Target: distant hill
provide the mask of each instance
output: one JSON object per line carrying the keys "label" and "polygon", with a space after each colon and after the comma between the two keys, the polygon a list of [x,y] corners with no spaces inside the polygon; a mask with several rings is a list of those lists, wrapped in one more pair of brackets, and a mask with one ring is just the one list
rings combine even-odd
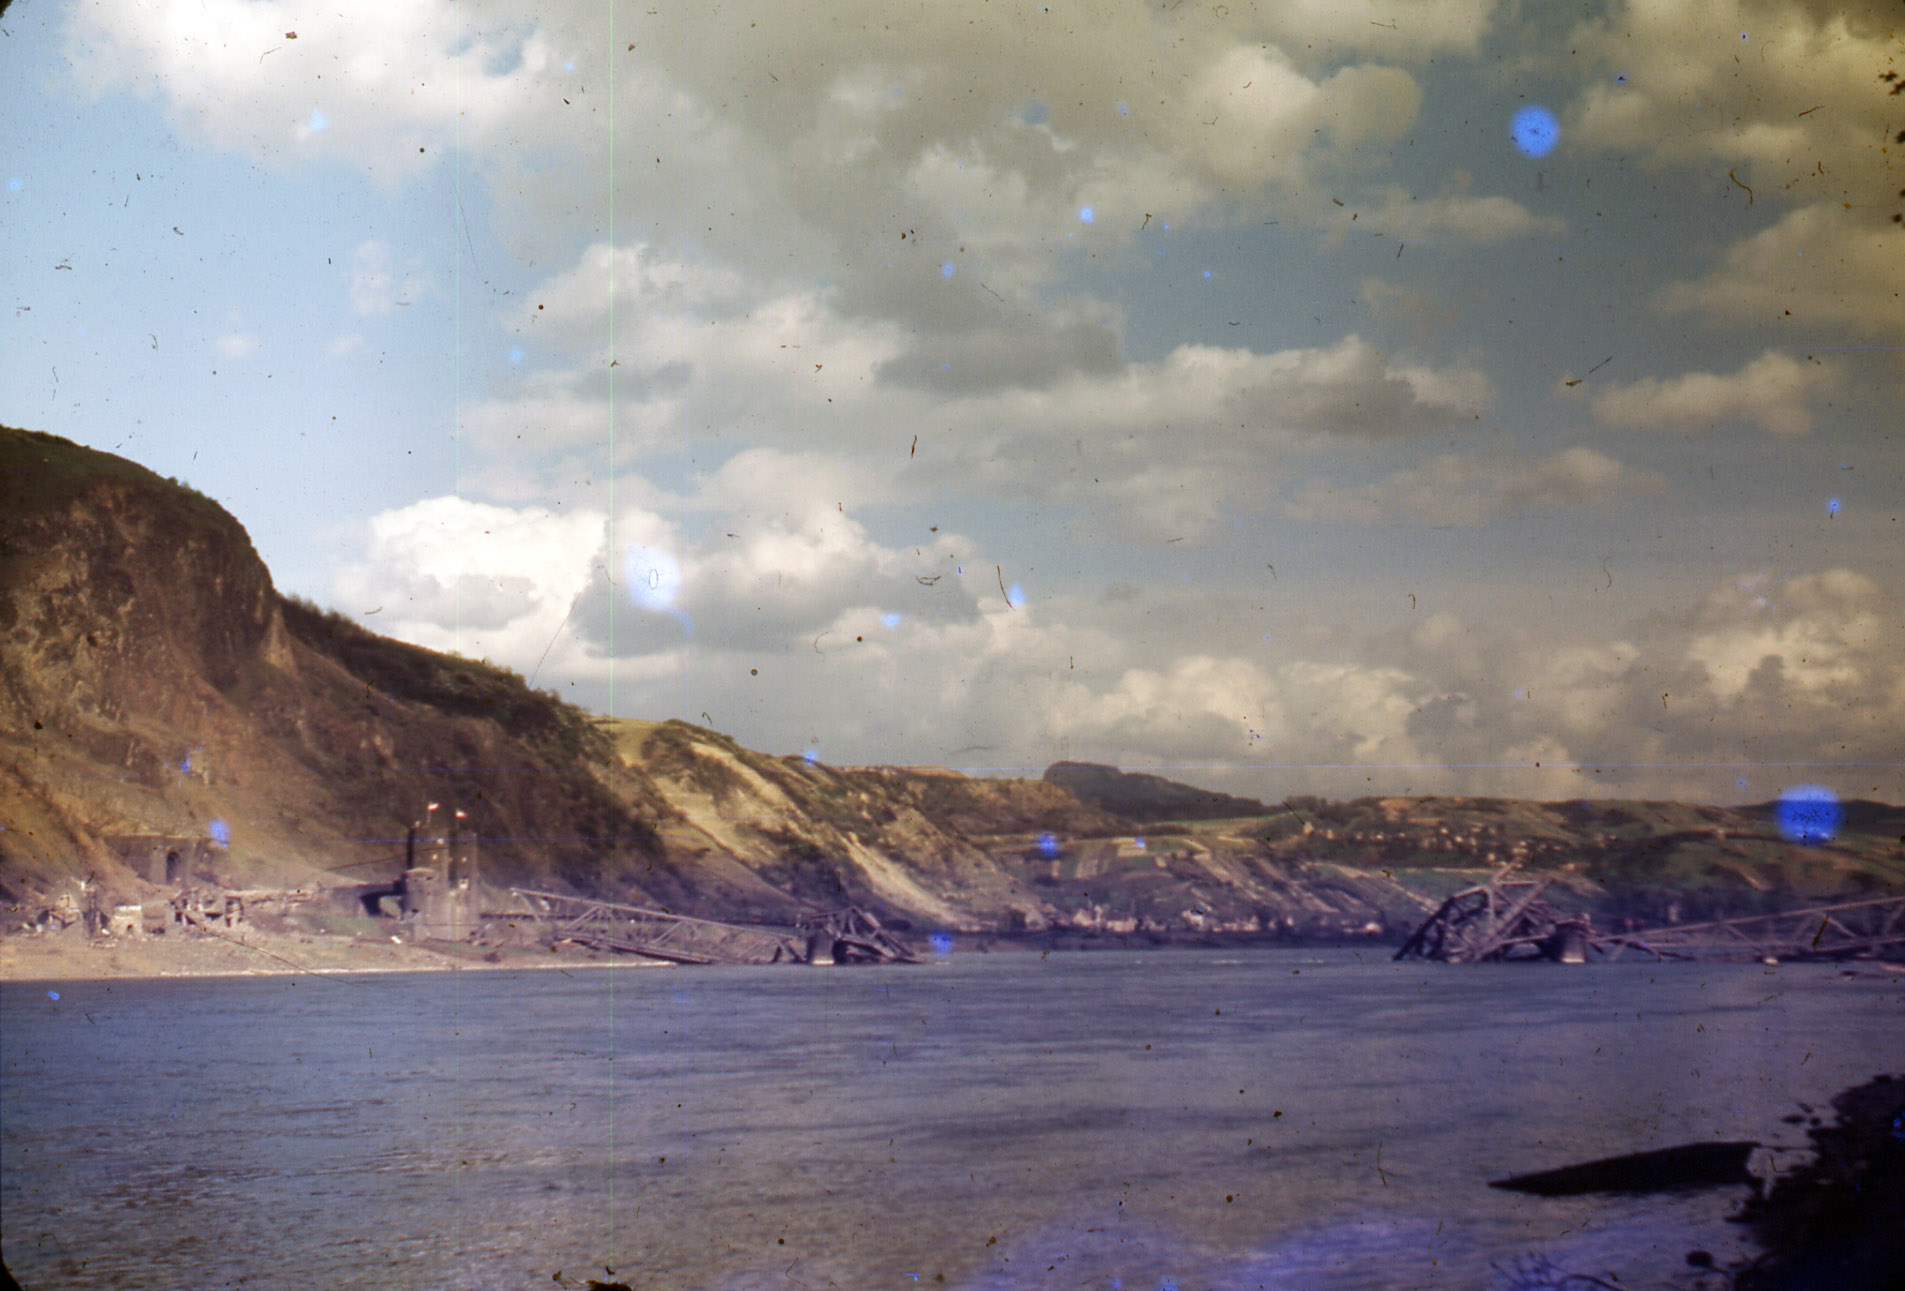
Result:
{"label": "distant hill", "polygon": [[1263,816],[1276,810],[1260,802],[1190,786],[1152,774],[1125,772],[1116,767],[1100,764],[1060,761],[1045,769],[1043,780],[1068,790],[1084,802],[1130,821],[1175,821]]}

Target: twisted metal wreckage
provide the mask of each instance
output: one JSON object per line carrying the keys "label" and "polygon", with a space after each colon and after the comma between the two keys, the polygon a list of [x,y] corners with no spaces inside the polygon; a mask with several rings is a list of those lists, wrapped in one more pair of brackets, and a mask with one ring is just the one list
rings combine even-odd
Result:
{"label": "twisted metal wreckage", "polygon": [[1462,963],[1540,959],[1577,964],[1596,956],[1611,962],[1633,949],[1663,959],[1714,960],[1833,960],[1870,957],[1905,948],[1905,896],[1816,906],[1774,914],[1666,926],[1626,933],[1597,933],[1585,912],[1563,912],[1542,899],[1553,881],[1507,879],[1504,872],[1485,884],[1451,895],[1407,940],[1393,958]]}
{"label": "twisted metal wreckage", "polygon": [[537,922],[552,945],[570,944],[680,963],[774,964],[914,963],[918,959],[906,945],[886,930],[874,915],[854,907],[806,917],[791,930],[724,923],[640,907],[513,887],[510,893],[530,905],[526,917]]}

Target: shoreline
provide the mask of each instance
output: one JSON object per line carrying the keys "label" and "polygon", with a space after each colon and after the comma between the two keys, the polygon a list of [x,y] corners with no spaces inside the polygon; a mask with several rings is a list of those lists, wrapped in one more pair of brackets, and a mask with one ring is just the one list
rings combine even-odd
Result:
{"label": "shoreline", "polygon": [[357,937],[272,933],[249,930],[241,937],[148,938],[132,940],[92,937],[76,929],[50,935],[0,935],[0,983],[67,982],[196,978],[300,976],[339,977],[398,973],[595,968],[662,968],[678,966],[666,961],[597,953],[568,947],[553,953],[545,949],[479,947],[458,943],[383,942]]}
{"label": "shoreline", "polygon": [[[350,977],[402,973],[518,970],[637,969],[685,967],[672,961],[565,946],[558,948],[371,939],[367,937],[262,931],[251,927],[239,935],[125,939],[89,936],[77,928],[53,934],[0,934],[0,984],[19,983],[297,976]],[[953,951],[964,956],[1075,955],[1118,950],[1234,950],[1272,946],[1288,950],[1359,949],[1387,952],[1392,948],[1376,939],[1306,940],[1233,939],[1057,938],[1036,934],[959,934]],[[1882,959],[1838,961],[1840,971],[1878,976],[1905,974],[1905,963]]]}
{"label": "shoreline", "polygon": [[[13,932],[0,934],[0,983],[273,976],[338,976],[409,972],[682,967],[674,962],[565,946],[558,948],[372,938],[298,930],[266,930],[254,924],[240,933],[126,937],[88,936],[79,926],[44,934]],[[1299,939],[1210,935],[1110,934],[1062,929],[1025,932],[963,932],[952,935],[959,953],[981,955],[1074,954],[1113,950],[1230,949],[1269,944],[1294,949],[1354,945],[1391,949],[1382,938]]]}

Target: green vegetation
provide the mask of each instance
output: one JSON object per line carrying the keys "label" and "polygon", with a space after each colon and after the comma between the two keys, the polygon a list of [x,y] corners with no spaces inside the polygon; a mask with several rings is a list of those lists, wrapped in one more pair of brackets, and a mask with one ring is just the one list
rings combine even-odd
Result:
{"label": "green vegetation", "polygon": [[[54,435],[0,426],[0,530],[30,527],[42,517],[58,515],[85,495],[99,496],[115,487],[138,495],[143,509],[172,549],[202,542],[214,547],[224,544],[234,531],[243,539],[244,530],[217,502],[180,481],[165,479],[127,459],[86,448]],[[37,542],[21,543],[15,559],[30,559],[40,548]]]}
{"label": "green vegetation", "polygon": [[55,510],[103,483],[117,483],[158,489],[181,487],[126,459],[88,449],[55,435],[0,426],[0,513],[16,518],[38,511]]}
{"label": "green vegetation", "polygon": [[283,615],[288,630],[306,645],[337,660],[354,675],[391,698],[421,704],[452,715],[489,718],[560,765],[570,766],[607,760],[611,743],[586,714],[549,692],[532,690],[518,672],[494,664],[441,653],[374,634],[338,612],[325,610],[297,596],[283,600]]}

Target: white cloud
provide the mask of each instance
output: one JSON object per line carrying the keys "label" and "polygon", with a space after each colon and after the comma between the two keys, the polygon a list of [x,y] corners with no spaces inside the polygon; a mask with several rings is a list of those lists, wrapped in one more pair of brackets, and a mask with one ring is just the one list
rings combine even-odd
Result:
{"label": "white cloud", "polygon": [[1623,498],[1659,491],[1665,484],[1654,472],[1633,469],[1592,449],[1576,446],[1542,459],[1454,454],[1441,454],[1369,484],[1333,487],[1319,480],[1308,485],[1286,508],[1294,519],[1365,524],[1383,522],[1472,526],[1516,512],[1599,505]]}
{"label": "white cloud", "polygon": [[1419,61],[1446,51],[1473,52],[1490,27],[1498,0],[1447,0],[1425,3],[1415,0],[1288,0],[1252,14],[1271,34],[1291,42],[1362,51],[1401,61]]}
{"label": "white cloud", "polygon": [[[1544,774],[1505,772],[1494,780],[1507,791],[1552,797],[1639,790],[1648,796],[1714,798],[1732,794],[1739,779],[1755,794],[1776,794],[1801,762],[1897,763],[1905,751],[1905,655],[1897,650],[1899,598],[1868,576],[1845,568],[1779,578],[1763,573],[1740,577],[1682,608],[1655,613],[1596,638],[1557,645],[1521,627],[1462,633],[1450,622],[1435,637],[1399,636],[1375,647],[1375,657],[1423,679],[1422,689],[1440,693],[1411,716],[1410,732],[1430,759],[1447,764],[1543,763]],[[1856,791],[1896,792],[1897,774],[1859,768],[1833,774],[1815,768],[1805,775],[1857,776]]]}
{"label": "white cloud", "polygon": [[1489,244],[1540,235],[1549,236],[1561,233],[1566,225],[1556,216],[1536,215],[1520,203],[1504,196],[1449,192],[1426,197],[1411,196],[1399,188],[1388,187],[1359,204],[1369,225],[1401,240],[1427,240],[1451,235],[1471,243]]}
{"label": "white cloud", "polygon": [[560,514],[538,509],[512,509],[446,495],[377,514],[367,524],[363,559],[338,572],[333,595],[351,613],[379,610],[378,630],[427,646],[493,660],[530,671],[577,597],[585,591],[604,557],[605,516],[588,508]]}
{"label": "white cloud", "polygon": [[1231,507],[1261,513],[1303,458],[1341,436],[1399,440],[1471,419],[1493,399],[1492,385],[1478,372],[1465,368],[1432,369],[1398,361],[1353,334],[1332,346],[1263,353],[1189,344],[1152,363],[1127,364],[1110,376],[1080,375],[1045,390],[1012,390],[938,409],[952,424],[952,455],[972,485],[1104,511],[1114,530],[1160,537],[1191,537]]}
{"label": "white cloud", "polygon": [[373,239],[361,243],[354,251],[348,277],[348,292],[353,312],[361,316],[377,316],[389,313],[396,307],[410,305],[433,289],[429,276],[414,266],[398,269],[393,266],[391,248],[384,241]]}
{"label": "white cloud", "polygon": [[518,395],[466,404],[459,412],[459,424],[472,445],[498,458],[532,459],[553,450],[595,447],[605,456],[610,446],[616,448],[616,465],[681,439],[684,398],[682,390],[643,390],[638,384],[631,393],[584,392],[590,386],[606,386],[602,381],[587,382],[580,374],[561,373],[538,376]]}
{"label": "white cloud", "polygon": [[887,615],[896,623],[954,622],[974,618],[976,597],[990,584],[958,574],[962,545],[966,561],[973,561],[973,546],[946,534],[919,548],[895,549],[873,540],[861,524],[843,514],[818,512],[798,519],[780,516],[752,522],[733,520],[742,527],[700,546],[695,553],[692,607],[696,622],[727,650],[780,650],[804,646],[819,634],[833,630],[837,647],[860,642]]}
{"label": "white cloud", "polygon": [[1770,348],[1732,374],[1694,372],[1668,379],[1649,378],[1627,385],[1616,385],[1596,395],[1591,403],[1596,419],[1606,425],[1636,429],[1687,431],[1713,428],[1727,422],[1752,423],[1773,434],[1794,435],[1810,432],[1814,424],[1813,400],[1837,387],[1839,370],[1816,359],[1801,360]]}
{"label": "white cloud", "polygon": [[467,143],[479,143],[525,123],[558,98],[560,56],[537,24],[442,0],[336,0],[320,5],[292,0],[157,0],[134,6],[84,6],[75,10],[67,50],[78,75],[97,93],[120,87],[166,99],[173,125],[199,139],[273,163],[290,164],[316,155],[347,160],[390,182],[432,163],[431,150],[447,148],[453,128]]}
{"label": "white cloud", "polygon": [[1055,276],[1062,252],[1121,245],[1139,228],[1149,205],[1187,212],[1201,208],[1217,194],[1211,178],[1193,157],[1167,151],[1161,142],[1087,140],[1061,135],[1050,126],[1009,125],[969,136],[935,140],[918,149],[893,181],[894,192],[868,196],[906,221],[895,229],[906,232],[923,277],[946,266],[987,274],[1014,296]]}
{"label": "white cloud", "polygon": [[1095,693],[1087,684],[1073,683],[1053,707],[1052,720],[1056,734],[1077,748],[1144,750],[1147,761],[1243,759],[1253,734],[1281,733],[1283,722],[1282,687],[1258,665],[1244,659],[1187,653],[1160,666],[1125,669],[1112,687]]}
{"label": "white cloud", "polygon": [[1887,190],[1876,154],[1894,110],[1876,80],[1896,42],[1896,14],[1880,0],[1825,6],[1790,0],[1708,0],[1696,5],[1630,0],[1579,26],[1567,41],[1570,63],[1593,67],[1598,74],[1566,111],[1568,136],[1575,146],[1641,154],[1657,164],[1700,164],[1715,158],[1758,189],[1761,200],[1794,191],[1806,202],[1851,191],[1855,205]]}
{"label": "white cloud", "polygon": [[[1295,192],[1319,171],[1351,173],[1413,126],[1422,98],[1413,75],[1385,59],[1416,62],[1436,50],[1470,48],[1492,13],[1492,0],[1397,6],[1382,2],[1199,22],[1130,0],[1079,14],[922,10],[901,24],[865,0],[630,15],[617,49],[606,50],[596,5],[350,0],[322,7],[285,0],[159,0],[123,14],[77,10],[69,44],[75,66],[97,93],[120,87],[163,99],[176,126],[215,145],[285,165],[318,155],[363,166],[386,182],[412,175],[455,145],[492,188],[504,236],[520,259],[537,259],[602,231],[597,187],[614,155],[619,227],[677,252],[691,244],[759,279],[799,277],[798,266],[828,263],[840,277],[848,314],[863,312],[859,292],[880,297],[885,245],[1018,284],[1052,281],[1069,255],[1128,242],[1148,212],[1165,219],[1226,218],[1268,183]],[[1105,69],[1131,69],[1108,87]]]}
{"label": "white cloud", "polygon": [[[583,250],[574,267],[540,281],[516,308],[510,326],[522,337],[556,349],[594,351],[605,365],[611,358],[639,373],[681,362],[691,320],[733,314],[742,289],[738,276],[703,261],[692,268],[680,258],[663,255],[643,241],[617,246],[598,241]],[[611,324],[615,338],[614,354],[608,354]]]}
{"label": "white cloud", "polygon": [[1885,599],[1870,577],[1842,569],[1794,577],[1779,585],[1766,575],[1747,578],[1713,594],[1703,608],[1699,632],[1686,646],[1686,659],[1705,668],[1713,694],[1722,700],[1739,701],[1757,675],[1770,675],[1790,690],[1815,700],[1835,696],[1845,703],[1858,703],[1861,692],[1881,710],[1901,711],[1896,652],[1898,629],[1878,612]]}
{"label": "white cloud", "polygon": [[1680,168],[1714,182],[1733,210],[1726,220],[1756,223],[1762,211],[1796,205],[1773,225],[1734,241],[1723,262],[1698,282],[1671,284],[1657,300],[1668,311],[1698,312],[1717,325],[1819,324],[1872,336],[1895,336],[1905,329],[1905,259],[1894,223],[1899,176],[1887,153],[1895,156],[1899,104],[1877,76],[1896,59],[1897,7],[1873,0],[1831,6],[1792,0],[1710,0],[1696,5],[1633,1],[1580,25],[1567,41],[1570,66],[1594,68],[1596,75],[1565,113],[1572,146],[1617,155],[1637,154],[1651,166]]}
{"label": "white cloud", "polygon": [[1198,72],[1178,124],[1177,146],[1218,183],[1260,185],[1279,177],[1294,178],[1317,132],[1328,132],[1334,145],[1349,149],[1393,140],[1412,127],[1422,96],[1411,75],[1397,68],[1350,66],[1319,82],[1298,71],[1280,47],[1254,44],[1231,47]]}
{"label": "white cloud", "polygon": [[251,334],[240,332],[230,332],[219,337],[214,343],[218,353],[226,359],[235,361],[247,358],[258,350],[260,346],[259,338]]}
{"label": "white cloud", "polygon": [[[439,498],[380,516],[369,530],[366,558],[338,583],[343,604],[412,640],[506,663],[547,683],[600,706],[613,675],[616,711],[706,719],[759,748],[788,753],[814,743],[832,760],[950,761],[1035,770],[1061,756],[1173,769],[1249,791],[1361,792],[1376,777],[1414,792],[1499,792],[1559,796],[1628,791],[1714,797],[1742,763],[1741,777],[1777,781],[1782,765],[1814,760],[1898,760],[1905,752],[1905,658],[1896,649],[1898,597],[1852,570],[1739,578],[1682,610],[1559,643],[1526,622],[1476,625],[1443,610],[1367,638],[1274,648],[1134,629],[1155,610],[1144,598],[1087,602],[1031,579],[1014,607],[998,594],[994,562],[966,538],[942,534],[917,549],[883,544],[832,498],[857,487],[825,458],[761,452],[701,480],[703,537],[687,544],[680,523],[633,507],[618,516],[611,559],[601,512],[564,515]],[[631,551],[658,575],[633,587]]]}
{"label": "white cloud", "polygon": [[[1120,359],[1118,316],[1085,302],[1025,303],[980,327],[922,328],[914,337],[840,312],[835,291],[748,291],[736,270],[699,261],[693,271],[640,245],[613,251],[597,245],[527,294],[513,322],[521,336],[550,338],[555,353],[583,353],[576,366],[539,370],[459,412],[470,442],[495,455],[523,455],[568,473],[572,452],[590,444],[606,450],[612,424],[617,468],[691,443],[702,461],[719,463],[745,444],[876,461],[885,502],[904,502],[929,486],[939,496],[984,492],[1054,502],[1101,513],[1117,531],[1192,538],[1232,507],[1263,511],[1296,460],[1342,435],[1395,439],[1474,420],[1495,399],[1492,383],[1475,367],[1404,361],[1352,334],[1331,345],[1264,353],[1190,344],[1148,363]],[[607,380],[610,361],[620,373],[612,400]],[[607,341],[611,296],[615,313],[613,354]],[[930,289],[958,290],[936,271]]]}
{"label": "white cloud", "polygon": [[1794,323],[1832,326],[1870,337],[1895,337],[1905,332],[1905,243],[1896,226],[1878,221],[1870,211],[1848,212],[1836,204],[1816,203],[1793,211],[1772,226],[1731,246],[1721,264],[1702,280],[1670,285],[1659,294],[1658,304],[1670,312],[1698,312],[1717,324],[1770,323],[1790,316]]}
{"label": "white cloud", "polygon": [[[1112,600],[1076,590],[1116,563],[1171,558],[1241,581],[1295,518],[1476,526],[1509,514],[1597,508],[1664,487],[1660,476],[1588,446],[1491,451],[1466,438],[1498,393],[1447,323],[1512,295],[1523,340],[1549,351],[1542,312],[1579,328],[1606,303],[1489,279],[1531,259],[1516,249],[1462,263],[1363,244],[1401,287],[1374,290],[1383,319],[1415,322],[1419,352],[1308,326],[1302,293],[1328,285],[1293,258],[1333,248],[1317,227],[1491,245],[1559,232],[1556,216],[1660,181],[1529,169],[1544,195],[1473,193],[1451,162],[1508,150],[1497,122],[1422,131],[1425,87],[1441,112],[1457,77],[1509,77],[1517,46],[1474,59],[1493,1],[1297,0],[1282,6],[924,6],[900,20],[872,0],[618,9],[612,47],[597,4],[428,0],[159,0],[72,9],[70,53],[93,89],[157,97],[180,135],[272,166],[355,166],[389,184],[415,179],[457,140],[486,264],[490,234],[543,281],[485,313],[524,354],[460,387],[466,498],[434,498],[376,516],[337,596],[407,637],[582,682],[626,711],[701,713],[768,747],[797,748],[816,736],[908,761],[979,743],[1022,765],[1069,753],[1129,762],[1423,763],[1421,787],[1485,781],[1455,765],[1792,756],[1840,737],[1893,748],[1902,699],[1894,596],[1833,574],[1768,582],[1755,596],[1558,641],[1508,609],[1358,642],[1329,604],[1303,607],[1317,634],[1274,645],[1216,624],[1222,588],[1195,587],[1167,605],[1156,572],[1115,571],[1146,593]],[[1657,303],[1729,326],[1773,318],[1886,337],[1905,329],[1897,242],[1870,192],[1879,119],[1848,87],[1879,69],[1868,11],[1717,0],[1711,5],[1634,4],[1581,29],[1603,81],[1567,110],[1568,149],[1685,170],[1750,221],[1711,277],[1665,290]],[[1709,357],[1659,359],[1662,379],[1576,390],[1605,424],[1683,429],[1731,418],[1784,434],[1803,430],[1833,387],[1796,352],[1770,350],[1728,374]],[[1217,242],[1264,261],[1261,331],[1143,291]],[[433,285],[397,221],[343,257],[335,304],[385,317]],[[448,210],[449,192],[422,184],[391,211]],[[1756,38],[1740,63],[1711,30],[1737,18]],[[1565,19],[1514,38],[1564,57]],[[1134,315],[1080,295],[1119,276]],[[1684,215],[1684,192],[1661,183],[1662,216]],[[236,317],[212,345],[256,346]],[[1179,340],[1301,336],[1246,347]],[[1478,582],[1501,568],[1464,553]],[[1435,176],[1412,198],[1401,176]]]}
{"label": "white cloud", "polygon": [[776,520],[798,525],[827,513],[840,514],[890,497],[892,475],[861,460],[832,456],[810,451],[794,452],[772,447],[754,447],[738,452],[713,471],[697,477],[694,501],[697,509],[709,509],[743,520]]}
{"label": "white cloud", "polygon": [[378,514],[367,525],[364,556],[335,579],[334,596],[347,607],[383,607],[380,629],[425,645],[479,654],[528,672],[539,662],[558,628],[567,625],[553,660],[589,672],[609,658],[673,650],[687,631],[721,651],[790,649],[837,624],[856,622],[859,636],[885,615],[897,622],[944,623],[971,618],[984,582],[961,576],[961,556],[977,569],[975,544],[948,532],[914,548],[876,542],[843,503],[870,488],[854,467],[813,456],[754,449],[700,480],[696,493],[673,504],[716,519],[695,543],[685,541],[681,522],[640,506],[621,506],[611,530],[601,509],[508,507],[443,496]]}

